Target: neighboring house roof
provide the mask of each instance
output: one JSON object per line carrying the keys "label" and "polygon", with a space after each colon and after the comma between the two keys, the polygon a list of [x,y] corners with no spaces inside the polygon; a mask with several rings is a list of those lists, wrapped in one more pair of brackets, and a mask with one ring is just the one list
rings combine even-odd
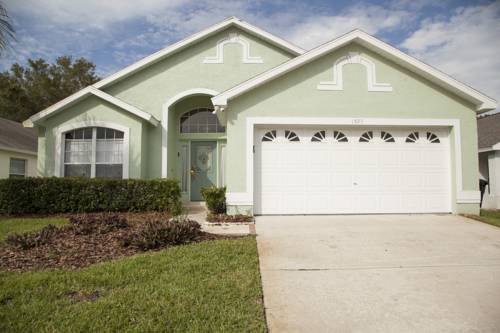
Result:
{"label": "neighboring house roof", "polygon": [[189,37],[171,45],[113,74],[94,84],[93,86],[100,89],[105,87],[116,81],[134,73],[163,59],[199,41],[207,38],[231,26],[237,27],[270,43],[294,55],[304,54],[305,50],[287,41],[267,32],[248,23],[243,21],[236,17],[231,17],[204,30],[194,34]]}
{"label": "neighboring house roof", "polygon": [[37,142],[38,138],[37,131],[34,129],[24,128],[22,124],[17,122],[2,118],[0,118],[0,149],[5,150],[18,152],[36,155],[38,146]]}
{"label": "neighboring house roof", "polygon": [[495,114],[484,116],[477,119],[478,133],[478,146],[480,150],[484,150],[493,149],[493,145],[494,146],[500,143],[500,113],[495,113]]}
{"label": "neighboring house roof", "polygon": [[27,127],[31,127],[35,124],[38,123],[60,111],[61,111],[70,106],[91,95],[93,95],[102,99],[151,123],[152,125],[157,126],[159,122],[154,116],[144,111],[102,91],[91,86],[89,86],[66,98],[40,112],[34,115],[24,122],[23,125]]}
{"label": "neighboring house roof", "polygon": [[231,88],[212,98],[213,104],[217,107],[225,107],[229,100],[272,80],[277,78],[324,55],[350,43],[355,42],[406,68],[470,102],[476,106],[476,111],[485,111],[497,108],[497,102],[493,99],[462,83],[438,70],[406,54],[394,47],[358,29],[357,29],[311,50],[236,86]]}

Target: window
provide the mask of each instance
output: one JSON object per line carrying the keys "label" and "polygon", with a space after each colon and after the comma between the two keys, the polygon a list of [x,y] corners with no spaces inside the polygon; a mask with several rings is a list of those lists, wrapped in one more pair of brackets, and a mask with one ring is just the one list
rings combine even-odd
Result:
{"label": "window", "polygon": [[224,133],[226,128],[219,123],[218,117],[214,114],[212,108],[198,108],[187,112],[182,115],[180,119],[180,133]]}
{"label": "window", "polygon": [[108,128],[98,127],[88,127],[73,130],[66,132],[64,136],[64,176],[68,177],[103,178],[123,178],[123,155],[124,133],[120,131]]}
{"label": "window", "polygon": [[12,158],[10,158],[9,175],[10,178],[24,178],[26,175],[26,160],[22,159]]}
{"label": "window", "polygon": [[395,142],[395,140],[393,136],[389,133],[384,131],[381,131],[381,139],[385,142]]}
{"label": "window", "polygon": [[336,142],[348,142],[348,139],[345,134],[339,131],[334,131],[333,133],[333,137]]}
{"label": "window", "polygon": [[276,130],[272,130],[270,131],[265,133],[263,137],[262,136],[262,141],[265,142],[271,142],[275,140],[277,135]]}
{"label": "window", "polygon": [[427,140],[431,143],[440,143],[440,141],[437,135],[433,133],[429,132],[426,133]]}
{"label": "window", "polygon": [[362,134],[359,140],[359,142],[370,142],[373,138],[373,132],[371,131],[369,131]]}
{"label": "window", "polygon": [[293,142],[299,142],[300,140],[296,133],[292,131],[289,130],[285,130],[285,137],[288,141]]}
{"label": "window", "polygon": [[319,131],[314,134],[311,139],[311,142],[325,142],[326,140],[326,131],[322,130],[323,131]]}

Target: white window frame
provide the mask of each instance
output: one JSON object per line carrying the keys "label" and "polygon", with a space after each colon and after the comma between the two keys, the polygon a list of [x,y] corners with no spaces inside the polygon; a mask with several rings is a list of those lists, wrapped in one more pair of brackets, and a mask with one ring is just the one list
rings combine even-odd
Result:
{"label": "white window frame", "polygon": [[[120,131],[124,133],[123,143],[122,172],[122,179],[129,179],[129,151],[130,141],[129,137],[130,128],[118,124],[100,121],[85,121],[87,122],[82,122],[60,126],[54,129],[56,141],[55,146],[55,162],[54,175],[57,177],[64,177],[64,169],[65,133],[71,130],[87,127],[102,127]],[[92,160],[91,167],[91,178],[95,178],[95,164]],[[94,140],[96,133],[93,132],[93,148],[95,150],[96,140]],[[93,129],[94,132],[97,129]]]}
{"label": "white window frame", "polygon": [[[25,159],[13,157],[10,157],[9,160],[9,178],[12,176],[19,176],[26,177],[27,171],[27,167],[28,161]],[[25,173],[21,174],[12,173],[11,165],[11,161],[14,160],[23,161],[24,163],[24,172]]]}

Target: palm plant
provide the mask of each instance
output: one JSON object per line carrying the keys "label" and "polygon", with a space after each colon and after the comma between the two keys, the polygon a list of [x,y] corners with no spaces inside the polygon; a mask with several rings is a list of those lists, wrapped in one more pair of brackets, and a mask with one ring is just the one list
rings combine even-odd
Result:
{"label": "palm plant", "polygon": [[14,38],[14,28],[12,24],[8,15],[7,11],[2,3],[0,3],[0,50],[2,50],[6,48],[8,44],[8,39],[10,38]]}

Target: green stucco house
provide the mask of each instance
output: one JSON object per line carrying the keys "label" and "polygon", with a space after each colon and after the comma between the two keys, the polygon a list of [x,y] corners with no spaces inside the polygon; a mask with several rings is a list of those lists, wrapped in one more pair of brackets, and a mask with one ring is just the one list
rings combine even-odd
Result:
{"label": "green stucco house", "polygon": [[496,108],[496,101],[434,68],[359,30],[353,31],[308,51],[236,18],[230,18],[151,55],[80,91],[31,117],[23,124],[38,128],[38,171],[41,176],[71,176],[151,179],[165,177],[179,179],[185,201],[201,201],[200,188],[209,185],[226,186],[229,213],[279,214],[427,213],[477,213],[479,209],[477,128],[476,117],[478,113]]}

